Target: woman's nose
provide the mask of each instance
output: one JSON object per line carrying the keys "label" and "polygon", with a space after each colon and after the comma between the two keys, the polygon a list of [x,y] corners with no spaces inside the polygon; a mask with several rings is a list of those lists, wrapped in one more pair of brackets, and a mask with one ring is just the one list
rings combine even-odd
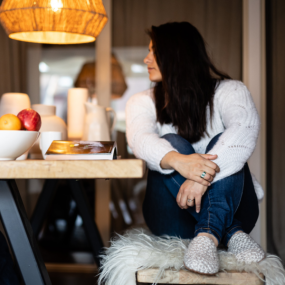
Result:
{"label": "woman's nose", "polygon": [[150,56],[149,58],[149,54],[145,57],[144,62],[145,64],[149,64],[151,61]]}

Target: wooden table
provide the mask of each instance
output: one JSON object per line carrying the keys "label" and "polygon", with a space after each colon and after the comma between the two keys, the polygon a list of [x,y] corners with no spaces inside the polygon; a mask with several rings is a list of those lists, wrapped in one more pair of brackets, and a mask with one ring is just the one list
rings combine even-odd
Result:
{"label": "wooden table", "polygon": [[[103,246],[99,232],[84,196],[84,190],[80,182],[81,179],[112,178],[142,178],[145,170],[145,164],[142,160],[135,159],[104,161],[54,161],[36,160],[14,161],[4,161],[0,162],[0,212],[2,221],[10,244],[22,275],[25,285],[47,285],[51,284],[44,262],[39,251],[35,237],[35,231],[39,231],[39,226],[45,213],[42,209],[41,204],[46,202],[50,197],[57,179],[66,179],[70,182],[71,190],[76,200],[81,206],[79,211],[83,218],[88,237],[92,244],[93,252],[96,252],[95,261],[99,262],[98,255]],[[43,191],[44,195],[39,198],[38,210],[38,214],[33,216],[30,224],[16,184],[15,179],[48,179]]]}

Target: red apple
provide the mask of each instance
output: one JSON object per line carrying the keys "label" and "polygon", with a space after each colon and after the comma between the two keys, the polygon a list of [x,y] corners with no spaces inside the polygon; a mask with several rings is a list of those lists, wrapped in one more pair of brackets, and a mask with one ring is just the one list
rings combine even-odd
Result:
{"label": "red apple", "polygon": [[41,119],[40,115],[34,110],[29,108],[27,109],[25,109],[19,112],[17,116],[21,121],[24,128],[29,131],[39,131],[41,127]]}

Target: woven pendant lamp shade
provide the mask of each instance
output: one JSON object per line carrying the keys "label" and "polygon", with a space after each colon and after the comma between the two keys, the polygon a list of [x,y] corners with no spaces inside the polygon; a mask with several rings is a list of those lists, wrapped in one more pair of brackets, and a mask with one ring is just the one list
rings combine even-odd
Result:
{"label": "woven pendant lamp shade", "polygon": [[9,37],[16,40],[30,42],[52,44],[73,44],[86,43],[94,41],[103,28],[107,21],[107,16],[103,5],[102,0],[4,0],[0,8],[0,20]]}
{"label": "woven pendant lamp shade", "polygon": [[[122,97],[127,88],[127,86],[121,65],[115,56],[112,53],[111,62],[111,99],[113,100]],[[88,62],[83,65],[79,73],[74,85],[76,87],[83,88],[87,88],[91,94],[95,93],[96,85],[95,81],[96,73],[96,66],[95,62]]]}

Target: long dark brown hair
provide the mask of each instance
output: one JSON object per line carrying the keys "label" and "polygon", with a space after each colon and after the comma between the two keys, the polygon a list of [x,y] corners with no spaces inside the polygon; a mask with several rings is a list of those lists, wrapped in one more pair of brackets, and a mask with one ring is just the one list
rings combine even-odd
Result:
{"label": "long dark brown hair", "polygon": [[147,32],[152,40],[154,54],[162,76],[162,82],[155,83],[154,93],[157,116],[157,121],[162,124],[167,124],[172,123],[178,130],[178,134],[192,143],[199,141],[206,133],[207,115],[207,105],[210,109],[210,117],[212,117],[213,111],[213,99],[216,86],[218,81],[225,79],[231,79],[228,75],[221,72],[213,65],[207,53],[204,40],[196,28],[188,22],[174,22],[161,25],[157,27],[154,26]]}

